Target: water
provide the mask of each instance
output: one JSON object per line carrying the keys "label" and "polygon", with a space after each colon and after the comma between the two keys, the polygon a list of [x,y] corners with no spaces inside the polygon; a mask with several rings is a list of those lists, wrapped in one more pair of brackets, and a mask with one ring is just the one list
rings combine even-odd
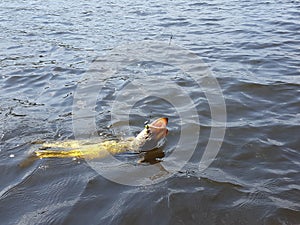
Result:
{"label": "water", "polygon": [[[194,1],[158,1],[130,2],[125,0],[121,2],[103,1],[88,1],[80,2],[68,1],[47,3],[43,1],[2,1],[0,13],[0,63],[1,67],[0,82],[0,156],[1,177],[0,188],[0,224],[206,224],[300,224],[300,218],[299,150],[300,112],[299,98],[300,18],[300,4],[296,1],[206,1],[201,3]],[[194,128],[201,125],[199,142],[193,139],[182,148],[183,152],[196,145],[196,152],[183,169],[171,171],[171,178],[150,186],[124,186],[106,179],[94,171],[87,162],[68,159],[43,159],[23,167],[18,166],[27,156],[33,140],[56,140],[73,139],[72,107],[76,88],[96,57],[107,54],[115,47],[145,40],[169,42],[172,35],[171,45],[179,45],[199,56],[207,64],[219,83],[225,99],[227,114],[226,134],[221,149],[211,165],[205,171],[199,170],[199,161],[209,138],[211,128],[211,110],[204,93],[193,81],[178,70],[158,62],[143,62],[126,67],[114,77],[110,77],[98,97],[96,108],[96,121],[97,135],[104,138],[136,134],[146,120],[162,116],[169,116],[169,136],[164,148],[164,162],[181,163],[180,158],[172,157],[171,152],[177,145],[181,129],[185,129],[188,135],[193,135]],[[179,113],[191,111],[190,105],[183,102],[179,111],[162,99],[150,97],[130,105],[130,101],[125,101],[123,106],[132,107],[130,118],[130,129],[117,134],[111,127],[123,128],[126,120],[111,120],[111,102],[127,83],[134,80],[141,82],[148,77],[171,80],[182,88],[193,98],[199,117],[199,122],[185,126],[180,123]],[[161,90],[167,95],[175,95],[161,83]],[[108,169],[113,174],[116,168],[113,163]],[[146,168],[150,165],[135,165]],[[124,156],[123,163],[127,162]]]}

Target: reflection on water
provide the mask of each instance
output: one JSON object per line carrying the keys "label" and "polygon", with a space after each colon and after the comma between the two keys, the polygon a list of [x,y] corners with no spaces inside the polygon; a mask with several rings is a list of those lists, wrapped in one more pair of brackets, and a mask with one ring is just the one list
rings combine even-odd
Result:
{"label": "reflection on water", "polygon": [[[296,224],[300,222],[299,149],[299,60],[299,14],[300,4],[296,1],[252,1],[226,2],[214,1],[200,2],[190,1],[172,1],[128,2],[116,3],[91,1],[81,2],[48,3],[37,1],[17,2],[13,1],[0,3],[0,39],[0,97],[0,172],[0,216],[2,224],[219,224]],[[124,186],[110,181],[99,175],[84,160],[60,159],[50,159],[34,160],[23,167],[19,166],[32,150],[31,142],[37,140],[57,141],[75,138],[72,125],[72,107],[76,88],[95,57],[109,54],[114,47],[142,40],[159,40],[169,44],[172,35],[171,45],[177,44],[193,52],[209,64],[222,89],[226,103],[227,117],[226,135],[219,153],[208,169],[200,172],[199,163],[212,129],[211,109],[205,94],[205,87],[199,87],[193,80],[177,68],[158,62],[145,61],[129,65],[118,72],[115,76],[103,81],[104,86],[98,94],[96,108],[96,135],[104,139],[118,138],[136,135],[146,120],[164,116],[169,117],[169,132],[166,144],[159,151],[145,155],[148,162],[137,165],[146,168],[156,166],[158,172],[152,179],[169,178],[153,185],[141,187]],[[166,84],[170,80],[185,90],[192,99],[199,116],[199,123],[181,124],[180,111],[191,111],[191,105],[184,103],[179,111],[168,102],[158,97],[143,98],[132,106],[129,99],[124,100],[124,106],[130,107],[129,129],[125,126],[128,120],[111,120],[111,99],[122,99],[121,92],[131,82],[139,82],[146,78],[152,79],[158,91],[170,96],[177,96]],[[180,163],[172,153],[178,142],[182,129],[186,132],[187,142],[182,148],[183,153],[196,146],[196,150],[189,162],[181,170],[165,171],[161,162]],[[120,177],[120,168],[127,172],[126,165],[135,162],[134,156],[121,155],[119,164],[105,166],[106,171]],[[200,125],[200,137],[198,141],[192,138],[194,127]]]}

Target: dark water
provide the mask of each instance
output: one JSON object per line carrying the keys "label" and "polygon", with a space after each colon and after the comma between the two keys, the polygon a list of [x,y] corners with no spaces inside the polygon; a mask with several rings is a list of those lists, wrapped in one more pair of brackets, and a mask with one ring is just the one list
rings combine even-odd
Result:
{"label": "dark water", "polygon": [[[300,154],[299,150],[300,116],[300,3],[295,1],[206,1],[201,3],[194,1],[149,1],[141,2],[117,1],[53,1],[48,3],[43,1],[0,1],[0,65],[1,69],[0,80],[0,172],[0,224],[9,224],[271,224],[300,224]],[[96,108],[96,123],[98,134],[109,138],[117,135],[109,129],[113,123],[121,127],[126,121],[111,121],[110,104],[114,98],[114,94],[136,75],[136,79],[142,82],[144,76],[157,76],[159,90],[170,95],[175,94],[163,83],[159,83],[161,76],[172,79],[188,93],[194,101],[199,117],[199,123],[191,125],[201,127],[199,141],[190,140],[190,145],[182,146],[183,151],[196,145],[195,154],[183,169],[171,172],[172,177],[154,185],[137,187],[120,185],[104,178],[93,170],[87,162],[68,159],[42,159],[24,167],[18,166],[27,156],[33,140],[57,140],[74,139],[72,120],[72,106],[76,88],[95,57],[108,53],[117,46],[144,40],[156,40],[168,43],[172,35],[171,44],[177,44],[194,53],[207,63],[220,84],[225,100],[227,112],[226,134],[221,149],[209,168],[203,171],[199,170],[199,160],[208,140],[211,129],[211,111],[205,95],[193,81],[177,70],[157,62],[142,62],[119,71],[118,75],[106,80],[107,84],[98,97]],[[163,99],[150,97],[138,102],[133,106],[130,116],[131,134],[138,132],[144,121],[161,116],[169,116],[169,136],[164,148],[166,155],[163,160],[176,163],[181,159],[167,157],[177,143],[182,127],[192,136],[193,129],[180,124],[179,112]],[[189,105],[182,102],[183,110],[190,111]],[[113,172],[115,165],[110,165]]]}

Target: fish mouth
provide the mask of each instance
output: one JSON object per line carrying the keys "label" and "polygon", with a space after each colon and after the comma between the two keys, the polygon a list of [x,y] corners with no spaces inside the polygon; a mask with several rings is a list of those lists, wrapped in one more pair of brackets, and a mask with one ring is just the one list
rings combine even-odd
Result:
{"label": "fish mouth", "polygon": [[166,136],[167,136],[168,132],[167,126],[168,122],[168,118],[164,117],[162,118],[160,118],[154,121],[150,124],[145,126],[146,129],[153,135],[154,139],[158,141]]}
{"label": "fish mouth", "polygon": [[168,133],[167,125],[168,123],[168,118],[164,117],[163,117],[156,120],[149,124],[145,124],[145,129],[135,138],[135,142],[134,142],[138,147],[139,151],[149,151],[159,147],[163,145],[165,138]]}
{"label": "fish mouth", "polygon": [[162,118],[160,118],[154,121],[150,124],[148,125],[151,126],[154,128],[166,128],[166,127],[168,123],[168,118],[164,117]]}

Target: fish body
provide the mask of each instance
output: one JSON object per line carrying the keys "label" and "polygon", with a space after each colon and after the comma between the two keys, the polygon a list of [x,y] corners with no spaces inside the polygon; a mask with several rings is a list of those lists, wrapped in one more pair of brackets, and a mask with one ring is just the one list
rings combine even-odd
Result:
{"label": "fish body", "polygon": [[118,142],[113,140],[109,141],[105,141],[100,143],[89,143],[82,141],[75,140],[71,141],[56,143],[43,143],[39,150],[35,151],[35,155],[41,158],[82,158],[89,159],[98,158],[102,158],[109,154],[118,154],[124,152],[129,149],[130,145],[127,141],[122,141]]}
{"label": "fish body", "polygon": [[167,118],[160,118],[149,124],[145,125],[145,128],[134,138],[129,138],[125,140],[115,141],[117,140],[111,140],[95,143],[89,141],[73,140],[58,142],[49,143],[47,142],[42,144],[40,148],[33,153],[39,158],[82,158],[87,159],[104,158],[110,154],[114,155],[122,153],[128,151],[132,152],[136,152],[149,151],[156,148],[160,146],[168,132],[167,126],[168,120]]}

